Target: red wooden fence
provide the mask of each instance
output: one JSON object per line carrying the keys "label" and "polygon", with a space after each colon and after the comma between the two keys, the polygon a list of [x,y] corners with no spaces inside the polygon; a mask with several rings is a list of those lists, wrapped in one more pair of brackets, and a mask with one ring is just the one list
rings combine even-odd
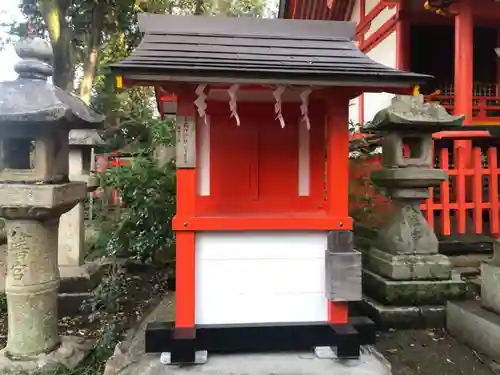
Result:
{"label": "red wooden fence", "polygon": [[[108,167],[117,167],[123,165],[128,165],[131,163],[127,160],[123,160],[118,156],[114,154],[99,154],[95,155],[96,167],[96,171],[99,173],[106,173]],[[111,202],[116,205],[120,204],[120,200],[119,193],[118,189],[114,189],[111,193]],[[100,197],[101,192],[96,190],[94,193],[94,197]]]}
{"label": "red wooden fence", "polygon": [[[447,171],[449,178],[438,187],[430,189],[430,198],[421,204],[421,208],[431,227],[444,236],[468,233],[493,235],[500,236],[499,178],[500,172],[498,156],[499,139],[490,136],[488,132],[473,131],[436,133],[434,143],[435,167]],[[351,170],[351,183],[359,186],[360,177],[356,177],[361,172]],[[371,163],[380,169],[380,155],[373,155]],[[374,197],[374,203],[382,205],[390,205],[381,198]],[[365,168],[360,174],[365,174],[365,179],[369,178],[368,173],[374,168]],[[470,162],[465,165],[458,161],[469,158]],[[469,139],[466,143],[455,142],[459,139]],[[378,211],[387,212],[387,207],[379,207]],[[355,163],[351,163],[351,168],[358,168]],[[381,195],[371,191],[375,196]]]}

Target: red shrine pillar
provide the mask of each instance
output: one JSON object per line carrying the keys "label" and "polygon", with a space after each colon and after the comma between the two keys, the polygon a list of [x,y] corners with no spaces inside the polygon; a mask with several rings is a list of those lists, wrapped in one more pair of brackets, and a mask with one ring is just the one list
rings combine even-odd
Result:
{"label": "red shrine pillar", "polygon": [[[465,115],[464,125],[472,125],[473,91],[473,59],[474,53],[473,42],[474,24],[471,1],[465,0],[457,5],[457,13],[455,17],[455,97],[454,114],[459,115]],[[463,148],[465,152],[462,152],[459,159],[455,156],[456,164],[466,169],[470,164],[471,160],[471,151],[472,145],[470,140],[461,140],[454,143],[455,153],[458,148]],[[464,187],[471,186],[470,181],[466,181],[465,177],[461,176],[457,181],[459,188],[456,193],[457,195],[457,201],[465,201],[467,189]],[[463,214],[458,215],[457,222],[457,232],[462,234],[466,232],[466,216],[464,211]]]}
{"label": "red shrine pillar", "polygon": [[[339,106],[339,92],[335,91],[330,94],[330,99],[333,103],[327,102],[328,109],[326,123],[326,152],[327,156],[326,167],[326,187],[327,209],[328,214],[332,216],[343,217],[349,217],[348,197],[349,193],[349,115],[349,105]],[[348,322],[348,306],[347,302],[336,302],[330,301],[328,307],[328,319],[330,323],[345,324]],[[346,199],[339,199],[339,197],[346,197]]]}
{"label": "red shrine pillar", "polygon": [[[175,326],[178,328],[194,328],[195,324],[195,231],[176,231],[176,307]],[[191,217],[195,216],[195,201],[197,189],[197,185],[196,168],[178,168],[176,174],[176,186],[177,192],[176,211],[176,215],[180,217]],[[196,109],[193,103],[196,97],[193,90],[184,90],[178,95],[177,117],[185,116],[196,119]]]}

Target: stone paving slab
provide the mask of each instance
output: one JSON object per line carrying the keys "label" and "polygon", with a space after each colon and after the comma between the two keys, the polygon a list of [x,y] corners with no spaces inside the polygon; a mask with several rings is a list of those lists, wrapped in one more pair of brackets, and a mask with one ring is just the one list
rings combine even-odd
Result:
{"label": "stone paving slab", "polygon": [[173,293],[167,297],[140,323],[136,329],[130,331],[125,340],[116,347],[114,355],[108,360],[105,368],[104,375],[159,375],[168,374],[179,375],[192,374],[215,375],[352,375],[391,375],[390,364],[372,347],[361,347],[361,358],[354,360],[339,360],[335,358],[319,359],[314,353],[287,353],[265,354],[225,355],[208,355],[208,362],[203,365],[183,367],[163,365],[160,361],[160,354],[144,354],[144,334],[146,326],[149,322],[172,320],[175,305]]}
{"label": "stone paving slab", "polygon": [[487,355],[498,363],[500,363],[500,316],[481,307],[479,301],[469,300],[470,301],[452,302],[447,302],[447,328],[449,332],[459,340],[465,343],[472,348],[481,352]]}
{"label": "stone paving slab", "polygon": [[313,353],[288,353],[266,354],[224,355],[209,355],[207,364],[183,367],[177,366],[169,366],[161,364],[159,355],[144,355],[141,359],[122,370],[118,375],[165,375],[169,374],[178,375],[198,374],[203,375],[329,375],[391,375],[390,364],[377,352],[372,347],[363,347],[360,359],[354,360],[320,359]]}

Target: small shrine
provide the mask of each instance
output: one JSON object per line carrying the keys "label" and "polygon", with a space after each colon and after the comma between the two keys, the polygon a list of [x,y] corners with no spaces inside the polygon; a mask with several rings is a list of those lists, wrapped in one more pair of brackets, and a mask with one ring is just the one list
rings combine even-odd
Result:
{"label": "small shrine", "polygon": [[[176,116],[177,212],[172,224],[176,234],[176,321],[148,325],[145,342],[147,353],[164,353],[164,362],[174,364],[205,363],[212,353],[229,353],[309,351],[323,347],[334,348],[339,358],[359,357],[361,345],[375,343],[375,330],[371,319],[349,314],[349,303],[361,300],[361,255],[352,247],[352,221],[348,213],[348,179],[349,101],[364,92],[410,92],[413,85],[428,76],[394,70],[375,62],[362,53],[354,43],[355,25],[345,22],[333,22],[140,14],[138,23],[144,35],[141,43],[129,57],[112,67],[119,88],[136,85],[153,86],[177,99]],[[325,356],[324,351],[315,350],[317,357]]]}

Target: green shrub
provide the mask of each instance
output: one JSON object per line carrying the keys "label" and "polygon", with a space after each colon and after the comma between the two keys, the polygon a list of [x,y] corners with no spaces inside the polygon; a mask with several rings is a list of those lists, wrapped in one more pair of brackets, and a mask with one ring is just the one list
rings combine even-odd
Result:
{"label": "green shrub", "polygon": [[106,246],[108,254],[143,261],[155,261],[157,257],[173,259],[173,250],[174,236],[171,226],[171,221],[175,211],[175,167],[170,163],[160,169],[151,156],[151,152],[135,157],[131,164],[108,169],[107,173],[103,177],[103,186],[110,189],[116,188],[120,191],[121,208],[115,223],[114,229],[109,235]]}

